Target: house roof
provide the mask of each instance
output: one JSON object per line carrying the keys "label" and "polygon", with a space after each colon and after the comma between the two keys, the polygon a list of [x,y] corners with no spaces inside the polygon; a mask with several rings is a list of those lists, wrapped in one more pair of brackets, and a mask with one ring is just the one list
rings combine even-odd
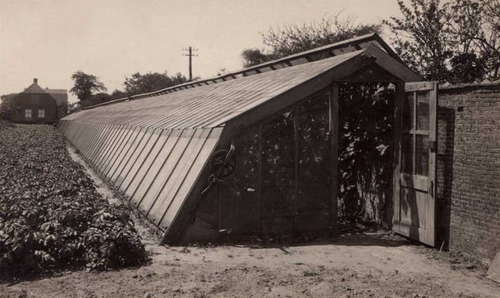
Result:
{"label": "house roof", "polygon": [[47,88],[46,87],[45,92],[50,94],[57,102],[57,105],[67,104],[68,102],[68,94],[66,89],[51,89]]}
{"label": "house roof", "polygon": [[33,82],[29,87],[25,89],[22,93],[33,94],[46,94],[45,90],[38,85],[37,82]]}
{"label": "house roof", "polygon": [[65,89],[54,89],[44,88],[46,89],[41,88],[38,84],[38,79],[34,79],[34,81],[29,87],[25,89],[22,93],[29,94],[48,94],[56,100],[57,105],[67,104],[68,103],[68,99],[67,90]]}

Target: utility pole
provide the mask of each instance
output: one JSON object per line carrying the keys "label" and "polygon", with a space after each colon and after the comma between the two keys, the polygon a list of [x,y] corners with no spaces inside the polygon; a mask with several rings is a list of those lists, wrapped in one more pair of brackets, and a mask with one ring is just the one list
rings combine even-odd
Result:
{"label": "utility pole", "polygon": [[187,54],[181,54],[184,56],[188,56],[189,58],[189,81],[191,81],[193,80],[192,71],[192,57],[195,57],[199,55],[197,54],[193,54],[193,52],[197,52],[199,50],[189,46],[191,47],[185,48],[182,49],[182,50],[187,52]]}

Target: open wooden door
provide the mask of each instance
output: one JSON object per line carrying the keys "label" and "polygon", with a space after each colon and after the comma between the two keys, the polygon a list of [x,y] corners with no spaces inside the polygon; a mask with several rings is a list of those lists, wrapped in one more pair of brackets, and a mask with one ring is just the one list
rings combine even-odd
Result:
{"label": "open wooden door", "polygon": [[416,240],[431,246],[435,246],[436,171],[437,137],[437,92],[438,84],[433,82],[420,82],[416,83],[405,83],[403,92],[403,84],[399,85],[396,114],[395,137],[394,198],[393,230],[397,233]]}

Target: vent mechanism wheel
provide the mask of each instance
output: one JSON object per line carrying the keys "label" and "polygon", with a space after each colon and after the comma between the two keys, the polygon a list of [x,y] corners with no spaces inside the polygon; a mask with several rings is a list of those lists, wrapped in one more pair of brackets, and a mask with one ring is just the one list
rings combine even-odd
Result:
{"label": "vent mechanism wheel", "polygon": [[215,175],[215,177],[220,179],[228,177],[234,172],[235,168],[235,160],[232,155],[229,159],[227,158],[229,151],[224,149],[218,151],[214,153],[210,161],[211,172]]}

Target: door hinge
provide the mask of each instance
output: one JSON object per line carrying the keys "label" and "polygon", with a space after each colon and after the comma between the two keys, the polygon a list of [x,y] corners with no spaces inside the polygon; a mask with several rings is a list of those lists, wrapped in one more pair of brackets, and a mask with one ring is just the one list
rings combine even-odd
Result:
{"label": "door hinge", "polygon": [[437,148],[437,141],[430,141],[429,144],[429,148],[431,151],[432,152],[436,152]]}

